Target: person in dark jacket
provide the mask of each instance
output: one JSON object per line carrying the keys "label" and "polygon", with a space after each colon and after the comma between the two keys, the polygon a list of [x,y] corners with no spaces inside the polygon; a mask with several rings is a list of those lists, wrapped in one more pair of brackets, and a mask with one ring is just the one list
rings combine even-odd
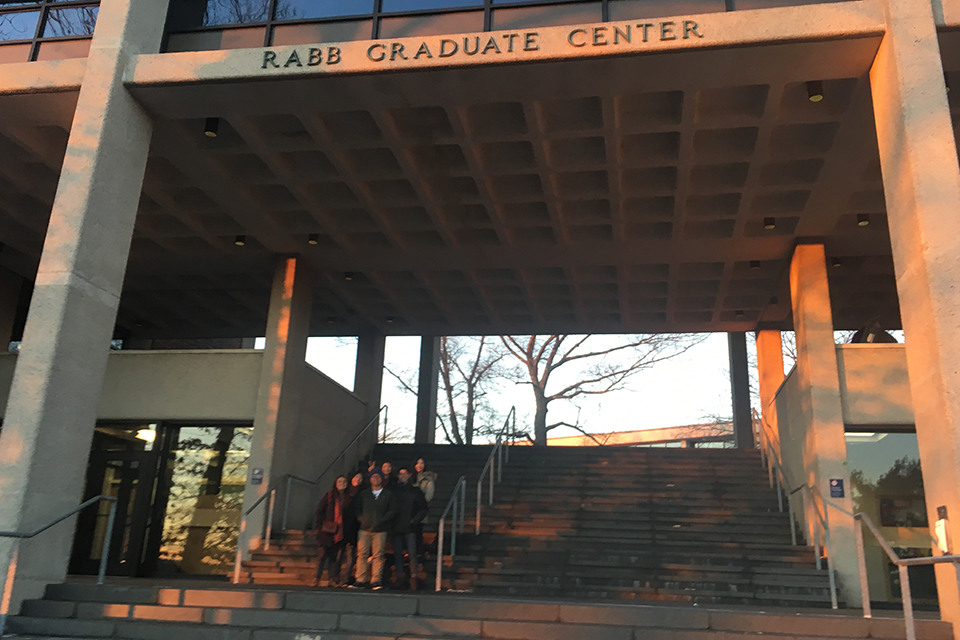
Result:
{"label": "person in dark jacket", "polygon": [[427,514],[428,506],[424,493],[412,483],[413,476],[408,468],[402,467],[399,471],[399,477],[396,490],[397,506],[398,512],[392,526],[394,555],[396,574],[396,587],[403,585],[403,554],[407,552],[409,568],[409,584],[411,590],[416,590],[419,567],[417,550],[419,526]]}
{"label": "person in dark jacket", "polygon": [[319,557],[315,584],[319,584],[325,567],[329,566],[329,584],[336,587],[339,583],[342,559],[347,542],[346,533],[346,524],[352,496],[349,494],[346,476],[339,476],[330,490],[321,498],[316,511],[316,537],[319,548]]}
{"label": "person in dark jacket", "polygon": [[[369,584],[374,590],[382,589],[382,577],[384,562],[384,551],[389,531],[397,513],[397,505],[394,493],[383,487],[383,476],[375,470],[370,476],[370,487],[359,492],[352,503],[353,511],[359,523],[356,570],[354,587],[363,588]],[[372,575],[369,583],[367,580],[369,572],[371,554],[373,559]]]}
{"label": "person in dark jacket", "polygon": [[[346,578],[345,582],[342,586],[348,586],[354,583],[354,571],[357,554],[357,546],[359,526],[356,516],[352,508],[346,511],[344,522],[344,529],[346,545],[344,553],[346,562],[343,574]],[[363,488],[364,482],[364,475],[358,472],[352,477],[348,491],[352,501]]]}

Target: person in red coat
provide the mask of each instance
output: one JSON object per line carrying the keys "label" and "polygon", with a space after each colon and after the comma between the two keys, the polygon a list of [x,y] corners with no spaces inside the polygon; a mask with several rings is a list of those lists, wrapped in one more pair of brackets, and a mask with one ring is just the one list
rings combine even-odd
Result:
{"label": "person in red coat", "polygon": [[321,498],[316,511],[316,537],[319,548],[319,557],[316,578],[316,585],[320,581],[325,567],[329,566],[329,586],[338,586],[340,579],[340,570],[348,536],[345,526],[352,496],[348,489],[346,476],[339,476],[331,489]]}

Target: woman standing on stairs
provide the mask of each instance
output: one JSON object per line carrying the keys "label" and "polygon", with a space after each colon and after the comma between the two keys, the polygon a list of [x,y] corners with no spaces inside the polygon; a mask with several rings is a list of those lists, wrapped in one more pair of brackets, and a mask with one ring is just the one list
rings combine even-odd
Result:
{"label": "woman standing on stairs", "polygon": [[345,476],[338,476],[333,487],[321,499],[316,511],[316,537],[319,549],[319,554],[315,586],[318,586],[325,567],[329,565],[329,586],[337,586],[340,581],[340,571],[344,549],[347,543],[347,534],[345,523],[352,496],[348,491],[348,484]]}

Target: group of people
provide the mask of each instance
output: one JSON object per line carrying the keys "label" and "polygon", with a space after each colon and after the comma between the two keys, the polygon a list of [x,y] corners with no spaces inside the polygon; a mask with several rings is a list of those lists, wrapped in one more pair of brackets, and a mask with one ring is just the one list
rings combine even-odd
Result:
{"label": "group of people", "polygon": [[[359,472],[349,479],[339,475],[330,491],[322,497],[316,511],[316,536],[319,548],[319,558],[316,580],[318,586],[325,568],[329,570],[329,586],[383,589],[386,545],[389,539],[392,543],[396,575],[391,587],[417,589],[421,555],[423,547],[422,526],[435,491],[436,474],[426,470],[426,461],[421,457],[412,467],[400,467],[394,476],[392,462],[384,462],[378,468],[375,461],[369,462],[366,474]],[[404,577],[404,553],[407,557],[408,577]]]}

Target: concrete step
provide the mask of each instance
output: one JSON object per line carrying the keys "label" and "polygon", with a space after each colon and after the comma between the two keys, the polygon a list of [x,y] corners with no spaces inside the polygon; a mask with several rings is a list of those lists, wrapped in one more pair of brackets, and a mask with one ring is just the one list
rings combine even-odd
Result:
{"label": "concrete step", "polygon": [[[21,614],[8,619],[9,630],[22,636],[124,638],[135,640],[294,640],[322,636],[325,640],[399,638],[490,638],[502,640],[530,640],[544,638],[588,640],[678,640],[682,639],[725,640],[763,636],[771,640],[849,638],[904,639],[903,620],[879,617],[867,620],[852,615],[766,614],[710,607],[677,604],[692,596],[667,590],[580,590],[589,596],[627,599],[633,593],[660,599],[663,604],[625,604],[531,600],[458,594],[452,595],[373,593],[323,589],[127,587],[66,584],[49,586],[44,600],[25,601]],[[918,620],[918,640],[951,640],[953,631],[948,623],[932,620]]]}

